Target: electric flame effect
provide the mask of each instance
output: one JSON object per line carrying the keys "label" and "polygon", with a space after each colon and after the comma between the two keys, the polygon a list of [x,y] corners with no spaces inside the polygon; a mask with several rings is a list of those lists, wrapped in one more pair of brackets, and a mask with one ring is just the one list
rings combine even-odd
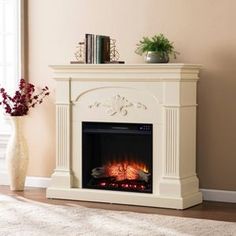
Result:
{"label": "electric flame effect", "polygon": [[139,191],[143,192],[150,188],[150,181],[151,175],[147,167],[144,163],[138,162],[131,160],[126,160],[120,161],[111,161],[100,167],[93,168],[91,175],[93,176],[95,183],[99,188],[110,189],[124,190],[131,191]]}
{"label": "electric flame effect", "polygon": [[133,161],[124,161],[122,162],[116,162],[110,163],[105,166],[105,172],[107,176],[115,177],[116,181],[129,180],[136,180],[140,179],[140,175],[142,172],[147,173],[148,173],[148,170],[144,163],[137,163]]}

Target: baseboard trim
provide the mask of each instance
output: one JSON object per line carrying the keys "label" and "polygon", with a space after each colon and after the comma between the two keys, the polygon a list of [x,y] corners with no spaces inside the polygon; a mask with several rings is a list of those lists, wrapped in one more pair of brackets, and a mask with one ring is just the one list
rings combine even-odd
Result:
{"label": "baseboard trim", "polygon": [[[51,178],[43,177],[39,177],[27,176],[25,186],[30,187],[47,188],[51,185],[50,184]],[[0,185],[9,185],[9,179],[7,174],[6,171],[0,171]]]}
{"label": "baseboard trim", "polygon": [[[236,203],[236,191],[217,190],[215,189],[200,189],[203,195],[203,200],[210,201],[216,201],[223,202]],[[27,176],[26,179],[26,186],[29,187],[48,188],[50,185],[51,178],[47,177],[37,177]],[[0,185],[9,185],[9,180],[6,171],[0,171]]]}
{"label": "baseboard trim", "polygon": [[236,203],[236,191],[219,190],[213,189],[200,189],[203,194],[203,200],[210,201],[216,201],[223,202]]}
{"label": "baseboard trim", "polygon": [[0,185],[9,185],[9,179],[6,171],[4,170],[0,170]]}
{"label": "baseboard trim", "polygon": [[51,185],[50,184],[51,178],[43,177],[37,177],[27,176],[26,181],[26,186],[29,187],[47,188]]}

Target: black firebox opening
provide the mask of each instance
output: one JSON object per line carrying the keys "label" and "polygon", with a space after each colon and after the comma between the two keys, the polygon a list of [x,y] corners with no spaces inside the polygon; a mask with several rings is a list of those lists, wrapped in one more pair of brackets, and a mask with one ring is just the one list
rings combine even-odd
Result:
{"label": "black firebox opening", "polygon": [[137,192],[152,193],[152,171],[153,167],[152,158],[152,124],[115,123],[82,122],[82,184],[83,188],[110,190],[125,191]]}

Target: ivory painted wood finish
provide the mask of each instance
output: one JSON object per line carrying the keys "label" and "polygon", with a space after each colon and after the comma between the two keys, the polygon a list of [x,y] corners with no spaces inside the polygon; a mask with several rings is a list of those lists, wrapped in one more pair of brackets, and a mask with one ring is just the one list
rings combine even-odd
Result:
{"label": "ivory painted wood finish", "polygon": [[[180,64],[170,64],[162,64],[108,65],[104,64],[96,65],[57,65],[51,66],[54,72],[54,78],[56,82],[56,124],[57,128],[56,167],[52,177],[51,185],[47,190],[47,197],[90,201],[107,202],[126,204],[183,209],[202,202],[202,195],[199,191],[199,185],[196,173],[196,89],[200,65]],[[82,135],[81,125],[83,121],[106,122],[153,123],[153,194],[102,190],[82,189],[82,171],[81,167],[82,157],[81,149]]]}

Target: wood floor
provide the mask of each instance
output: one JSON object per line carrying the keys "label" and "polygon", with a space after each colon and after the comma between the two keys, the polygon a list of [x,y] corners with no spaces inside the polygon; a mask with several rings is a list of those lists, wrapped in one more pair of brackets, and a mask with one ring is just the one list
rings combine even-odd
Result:
{"label": "wood floor", "polygon": [[206,219],[218,220],[223,221],[236,222],[236,204],[205,201],[201,204],[185,210],[177,210],[158,208],[149,207],[131,206],[115,204],[104,203],[100,203],[77,201],[62,200],[48,199],[46,197],[46,190],[39,188],[27,188],[22,192],[14,192],[10,191],[8,186],[0,186],[0,194],[3,194],[16,197],[19,196],[36,201],[51,204],[62,205],[66,205],[70,203],[83,206],[90,208],[96,208],[112,210],[127,211],[143,213],[154,214],[158,214],[176,216]]}

